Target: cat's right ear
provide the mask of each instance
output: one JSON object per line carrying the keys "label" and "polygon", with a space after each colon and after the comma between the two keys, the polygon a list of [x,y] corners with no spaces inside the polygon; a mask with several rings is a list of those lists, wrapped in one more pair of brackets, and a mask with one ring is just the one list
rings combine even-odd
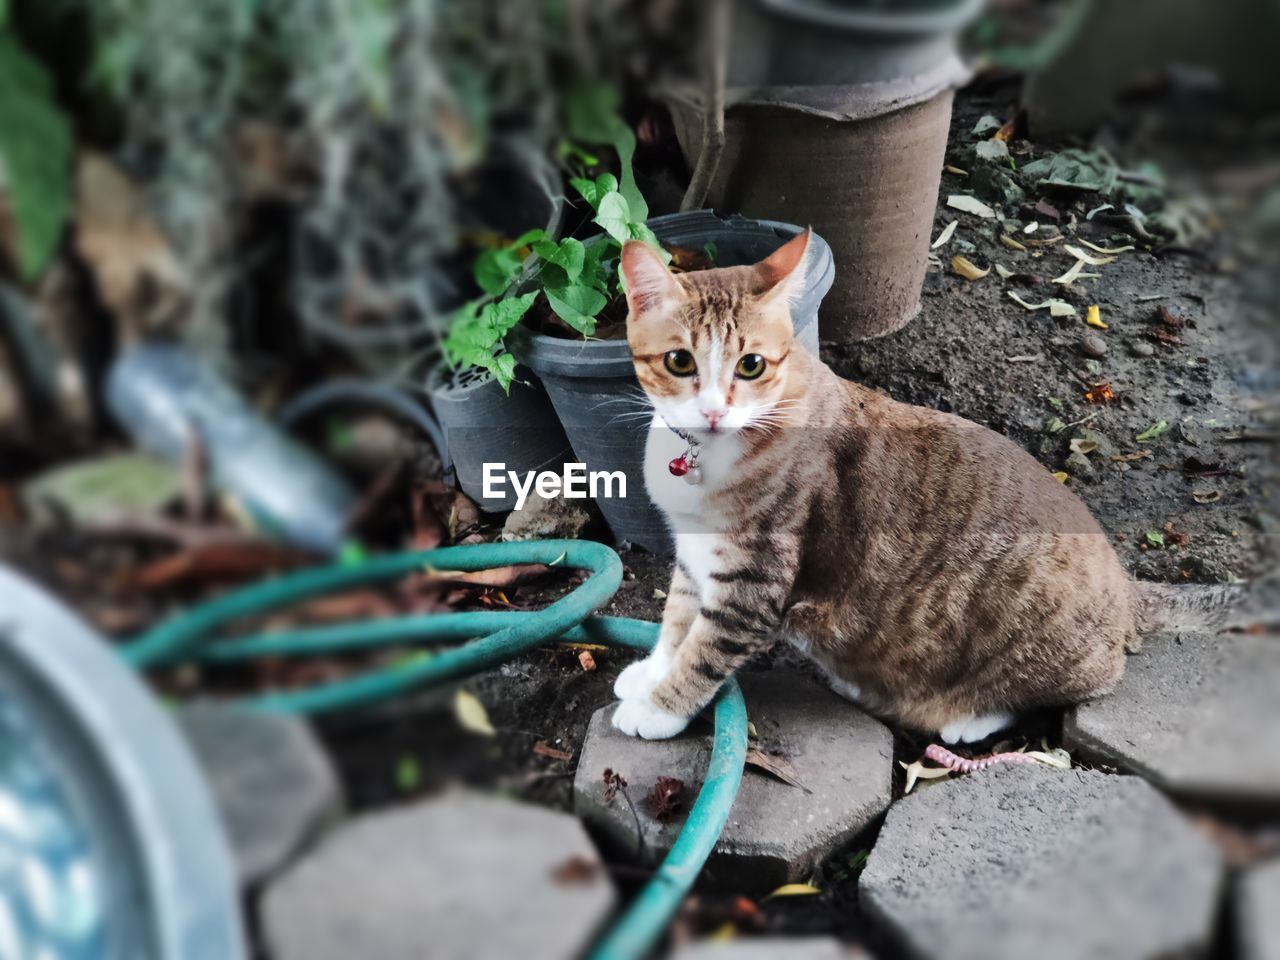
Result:
{"label": "cat's right ear", "polygon": [[632,240],[624,243],[621,254],[620,268],[625,285],[630,316],[638,316],[645,313],[665,312],[679,305],[685,298],[685,290],[651,247],[642,241]]}

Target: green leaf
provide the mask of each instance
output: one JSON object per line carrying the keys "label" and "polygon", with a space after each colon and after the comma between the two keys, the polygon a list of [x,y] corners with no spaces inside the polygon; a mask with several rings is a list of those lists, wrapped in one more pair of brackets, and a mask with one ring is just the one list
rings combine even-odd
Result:
{"label": "green leaf", "polygon": [[672,258],[670,253],[662,246],[655,233],[645,223],[630,223],[629,227],[632,238],[643,241],[658,253],[664,264],[669,264]]}
{"label": "green leaf", "polygon": [[594,210],[598,211],[601,199],[606,195],[619,189],[617,180],[611,173],[605,172],[594,180],[582,178],[571,178],[570,183],[588,203]]}
{"label": "green leaf", "polygon": [[15,37],[8,31],[0,33],[0,165],[16,227],[19,264],[24,278],[31,280],[42,270],[57,248],[70,207],[72,147],[70,124],[55,102],[51,81],[43,67],[20,47]]}
{"label": "green leaf", "polygon": [[1153,530],[1148,530],[1145,534],[1145,538],[1148,545],[1155,548],[1163,548],[1165,545],[1164,533]]}
{"label": "green leaf", "polygon": [[1162,420],[1145,430],[1139,434],[1135,438],[1137,442],[1147,442],[1157,438],[1167,432],[1169,428],[1167,421]]}
{"label": "green leaf", "polygon": [[128,453],[69,463],[38,475],[22,488],[23,499],[33,511],[38,511],[45,502],[54,502],[74,520],[88,522],[100,521],[121,513],[157,513],[178,496],[182,485],[180,471],[168,462],[143,454]]}
{"label": "green leaf", "polygon": [[548,302],[554,312],[571,327],[586,336],[594,335],[596,326],[596,318],[608,302],[608,298],[601,292],[588,286],[576,285],[562,288],[545,290]]}
{"label": "green leaf", "polygon": [[621,244],[632,238],[631,230],[632,218],[629,203],[621,193],[615,191],[605,195],[601,200],[597,215],[592,221],[599,225],[611,236]]}
{"label": "green leaf", "polygon": [[547,242],[547,233],[540,228],[528,231],[517,238],[510,244],[503,247],[482,252],[477,258],[473,267],[474,278],[482,290],[493,297],[504,293],[521,273],[523,268],[523,261],[527,255],[527,247]]}
{"label": "green leaf", "polygon": [[538,291],[533,291],[522,296],[509,298],[499,302],[486,305],[481,314],[497,332],[500,338],[512,329],[527,312],[538,296]]}
{"label": "green leaf", "polygon": [[504,353],[494,358],[494,364],[490,369],[493,374],[506,393],[509,393],[510,386],[514,379],[516,363],[514,356],[508,353]]}
{"label": "green leaf", "polygon": [[403,793],[413,792],[421,785],[422,779],[421,770],[416,757],[408,754],[401,756],[397,762],[395,773],[396,788]]}
{"label": "green leaf", "polygon": [[576,282],[581,274],[585,260],[585,251],[582,242],[573,238],[566,238],[558,244],[548,241],[534,245],[534,250],[540,258],[544,271],[551,267],[550,274],[544,273],[544,286],[560,286]]}
{"label": "green leaf", "polygon": [[575,140],[591,143],[606,143],[613,147],[619,158],[620,174],[620,191],[627,201],[636,221],[643,221],[648,218],[648,208],[635,180],[633,163],[636,141],[634,133],[618,114],[619,93],[612,85],[598,78],[582,76],[576,79],[567,90],[564,100],[566,126],[570,137]]}
{"label": "green leaf", "polygon": [[483,291],[492,296],[501,295],[521,273],[522,261],[513,247],[483,251],[476,259],[473,270],[474,280]]}

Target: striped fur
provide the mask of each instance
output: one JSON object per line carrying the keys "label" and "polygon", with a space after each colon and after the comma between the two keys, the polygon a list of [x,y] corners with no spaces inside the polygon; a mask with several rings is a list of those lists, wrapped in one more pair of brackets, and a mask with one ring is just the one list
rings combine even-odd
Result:
{"label": "striped fur", "polygon": [[[711,698],[725,678],[780,637],[794,643],[829,673],[835,686],[884,718],[952,740],[980,740],[1024,708],[1075,701],[1111,690],[1122,672],[1126,644],[1134,635],[1131,586],[1109,542],[1081,501],[1021,448],[991,430],[942,412],[905,405],[835,376],[820,360],[793,342],[787,302],[802,279],[806,238],[802,236],[759,265],[673,276],[640,244],[626,246],[622,263],[632,295],[629,336],[638,375],[656,412],[646,451],[646,490],[669,518],[677,543],[677,559],[657,651],[619,676],[615,726],[649,738],[675,735]],[[668,426],[692,432],[701,440],[702,483],[692,487],[665,469],[685,444]],[[677,378],[664,366],[663,355],[678,348],[694,354],[698,375]],[[734,367],[747,351],[769,359],[759,379],[736,379]]]}

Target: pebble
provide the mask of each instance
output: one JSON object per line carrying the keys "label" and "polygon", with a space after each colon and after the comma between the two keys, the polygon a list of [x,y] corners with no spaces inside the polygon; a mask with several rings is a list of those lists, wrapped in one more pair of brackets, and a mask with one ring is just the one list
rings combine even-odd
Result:
{"label": "pebble", "polygon": [[1081,339],[1081,348],[1084,353],[1090,357],[1099,358],[1105,355],[1107,350],[1107,346],[1104,340],[1100,337],[1093,335],[1087,335]]}
{"label": "pebble", "polygon": [[1130,349],[1134,356],[1141,357],[1149,357],[1153,356],[1155,351],[1152,344],[1142,341],[1137,341],[1130,344]]}

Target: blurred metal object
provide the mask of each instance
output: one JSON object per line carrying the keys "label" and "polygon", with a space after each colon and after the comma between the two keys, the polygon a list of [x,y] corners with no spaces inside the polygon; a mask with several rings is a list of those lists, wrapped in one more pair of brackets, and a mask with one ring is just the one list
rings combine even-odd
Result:
{"label": "blurred metal object", "polygon": [[1126,88],[1177,67],[1193,66],[1209,70],[1231,103],[1259,113],[1280,108],[1280,84],[1275,81],[1274,55],[1280,40],[1280,4],[1272,0],[1223,0],[1214,4],[1199,0],[1078,0],[1032,57],[1039,64],[1030,74],[1023,94],[1032,135],[1042,137],[1087,132],[1104,121],[1117,98]]}
{"label": "blurred metal object", "polygon": [[143,449],[176,463],[182,462],[193,434],[202,442],[211,467],[214,486],[233,495],[266,532],[304,548],[324,553],[336,553],[346,538],[347,521],[358,500],[346,481],[313,453],[266,420],[194,354],[175,344],[149,343],[137,346],[120,356],[109,370],[106,387],[107,403],[113,415]]}
{"label": "blurred metal object", "polygon": [[245,957],[233,869],[212,802],[184,741],[154,698],[102,640],[49,596],[4,567],[0,567],[0,818],[0,957],[75,960],[235,960]]}

